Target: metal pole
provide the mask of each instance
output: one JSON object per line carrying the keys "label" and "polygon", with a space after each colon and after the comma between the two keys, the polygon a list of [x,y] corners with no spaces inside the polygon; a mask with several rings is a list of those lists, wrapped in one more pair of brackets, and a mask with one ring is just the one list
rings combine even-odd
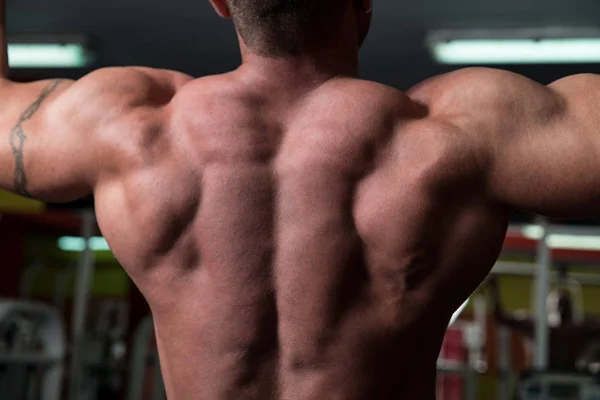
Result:
{"label": "metal pole", "polygon": [[[497,262],[491,274],[499,275],[530,276],[535,276],[537,273],[537,264],[522,262],[503,262]],[[569,275],[575,283],[585,286],[600,286],[600,276],[596,274],[572,272]],[[550,282],[555,284],[559,282],[555,272],[550,273]],[[532,300],[532,306],[534,303]]]}
{"label": "metal pole", "polygon": [[511,331],[507,328],[502,326],[497,329],[498,335],[498,365],[499,373],[498,396],[498,400],[510,400],[510,382],[512,365],[511,352]]}
{"label": "metal pole", "polygon": [[474,298],[473,305],[475,321],[474,322],[477,327],[478,334],[477,345],[472,366],[480,373],[484,373],[488,370],[487,360],[485,357],[483,349],[487,340],[486,334],[487,314],[487,304],[486,297],[478,293]]}
{"label": "metal pole", "polygon": [[[540,219],[540,224],[542,228],[543,234],[538,243],[537,253],[537,263],[538,265],[536,277],[536,321],[534,365],[538,371],[547,371],[548,367],[549,354],[549,333],[548,320],[547,299],[550,287],[551,251],[548,245],[548,231],[549,225],[547,219]],[[549,386],[547,382],[543,381],[541,387],[540,399],[549,399]]]}
{"label": "metal pole", "polygon": [[29,266],[25,270],[22,275],[20,292],[21,294],[21,298],[30,299],[32,296],[32,290],[33,282],[38,274],[42,271],[45,266],[43,259],[38,258]]}
{"label": "metal pole", "polygon": [[537,256],[537,263],[538,265],[536,277],[536,321],[534,366],[539,370],[544,371],[548,368],[549,337],[547,299],[549,293],[551,261],[551,252],[548,246],[547,240],[548,234],[548,221],[545,219],[540,219],[540,224],[543,230],[542,238],[538,241]]}
{"label": "metal pole", "polygon": [[153,319],[149,317],[144,319],[136,329],[134,336],[132,354],[130,358],[129,377],[129,384],[127,398],[129,400],[141,400],[143,396],[145,376],[144,376],[147,364],[148,354],[149,354],[148,350],[151,336],[154,329]]}
{"label": "metal pole", "polygon": [[71,364],[69,374],[70,378],[69,389],[69,398],[72,400],[78,400],[81,398],[80,394],[81,374],[85,368],[82,365],[82,347],[85,331],[85,326],[89,294],[91,289],[91,285],[95,264],[95,256],[89,245],[89,239],[93,236],[96,223],[95,216],[93,210],[87,210],[83,213],[82,220],[82,224],[81,235],[85,243],[84,249],[80,254],[78,265],[76,281],[75,295],[73,307]]}
{"label": "metal pole", "polygon": [[65,309],[66,298],[68,297],[69,282],[71,281],[72,276],[76,274],[77,270],[76,266],[71,263],[68,266],[63,268],[57,275],[55,279],[54,292],[54,297],[53,302],[54,306],[59,312],[63,313]]}
{"label": "metal pole", "polygon": [[474,368],[467,367],[464,377],[465,377],[465,400],[477,400],[477,389],[478,391],[477,384],[477,372]]}

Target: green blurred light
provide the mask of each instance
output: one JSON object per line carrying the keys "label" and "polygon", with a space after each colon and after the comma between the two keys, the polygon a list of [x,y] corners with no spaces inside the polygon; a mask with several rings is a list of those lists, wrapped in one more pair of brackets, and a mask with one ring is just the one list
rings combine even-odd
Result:
{"label": "green blurred light", "polygon": [[79,252],[85,250],[85,240],[80,237],[62,237],[58,239],[58,246],[62,251]]}
{"label": "green blurred light", "polygon": [[[84,238],[80,237],[65,236],[58,239],[58,246],[61,250],[69,252],[80,252],[85,250],[86,244]],[[88,242],[89,246],[92,251],[110,251],[110,248],[104,237],[91,237]]]}
{"label": "green blurred light", "polygon": [[568,38],[564,39],[544,39],[540,40],[526,39],[462,39],[432,43],[431,48],[433,55],[438,62],[447,64],[540,64],[591,63],[600,63],[600,38]]}
{"label": "green blurred light", "polygon": [[90,61],[90,57],[83,45],[77,44],[13,44],[8,44],[8,52],[9,64],[11,68],[81,68],[87,66]]}
{"label": "green blurred light", "polygon": [[94,251],[110,251],[110,248],[107,242],[104,237],[91,237],[89,241],[90,248]]}

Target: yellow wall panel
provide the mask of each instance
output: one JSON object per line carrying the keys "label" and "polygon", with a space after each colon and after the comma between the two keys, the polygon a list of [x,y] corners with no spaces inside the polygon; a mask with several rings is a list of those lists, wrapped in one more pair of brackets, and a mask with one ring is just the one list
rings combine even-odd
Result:
{"label": "yellow wall panel", "polygon": [[0,212],[39,212],[45,210],[45,204],[41,202],[24,198],[13,194],[6,191],[0,190]]}

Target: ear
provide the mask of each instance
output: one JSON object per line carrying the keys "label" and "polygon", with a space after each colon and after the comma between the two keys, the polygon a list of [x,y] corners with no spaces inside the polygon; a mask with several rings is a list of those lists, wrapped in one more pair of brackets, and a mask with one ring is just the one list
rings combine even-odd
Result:
{"label": "ear", "polygon": [[219,16],[223,17],[224,18],[231,18],[231,14],[226,0],[210,0],[213,7]]}
{"label": "ear", "polygon": [[357,33],[357,37],[359,48],[363,43],[367,36],[371,25],[373,6],[373,0],[354,0],[355,8],[355,12]]}
{"label": "ear", "polygon": [[361,2],[362,7],[365,13],[370,14],[372,13],[373,7],[373,0],[360,0]]}

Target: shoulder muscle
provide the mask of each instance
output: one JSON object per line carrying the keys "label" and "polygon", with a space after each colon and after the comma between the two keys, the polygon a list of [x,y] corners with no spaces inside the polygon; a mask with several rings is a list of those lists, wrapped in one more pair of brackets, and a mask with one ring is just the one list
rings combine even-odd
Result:
{"label": "shoulder muscle", "polygon": [[418,101],[424,102],[429,107],[431,115],[448,116],[470,115],[475,120],[482,118],[497,118],[501,116],[504,121],[510,120],[506,116],[544,117],[552,113],[560,104],[560,98],[553,90],[523,76],[508,71],[486,68],[466,68],[428,80],[412,89],[409,94]]}
{"label": "shoulder muscle", "polygon": [[181,86],[188,82],[191,78],[177,72],[138,67],[115,67],[97,70],[73,83],[65,90],[59,101],[55,102],[59,110],[52,110],[56,112],[65,111],[65,109],[70,113],[83,110],[86,116],[90,116],[90,112],[98,111],[106,116],[111,110],[122,111],[128,107],[145,106],[159,106],[169,102]]}

